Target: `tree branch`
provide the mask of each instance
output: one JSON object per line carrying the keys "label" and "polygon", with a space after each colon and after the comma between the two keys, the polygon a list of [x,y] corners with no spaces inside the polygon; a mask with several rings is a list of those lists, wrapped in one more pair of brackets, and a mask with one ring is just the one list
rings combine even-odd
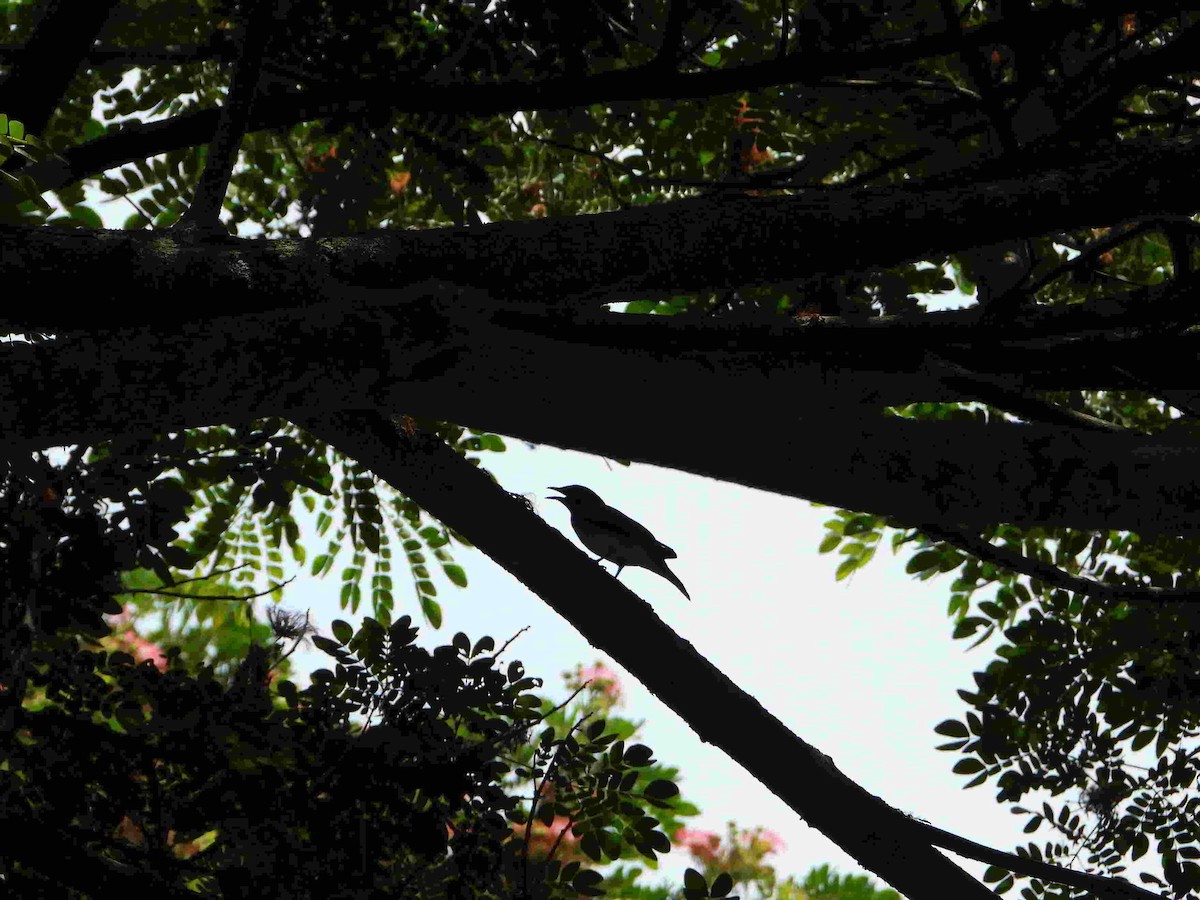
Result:
{"label": "tree branch", "polygon": [[[649,606],[472,465],[430,435],[418,434],[410,438],[380,413],[297,415],[297,424],[351,456],[480,548],[536,593],[592,643],[636,675],[657,696],[689,722],[702,738],[720,747],[796,811],[872,871],[911,897],[991,897],[990,892],[922,840],[913,840],[908,818],[847,779],[828,757],[798,738],[656,617]],[[673,674],[683,671],[691,673],[686,685]],[[657,647],[653,659],[642,652],[645,646]]]}
{"label": "tree branch", "polygon": [[277,23],[284,20],[291,0],[258,0],[256,7],[247,15],[237,42],[238,56],[203,170],[191,205],[176,225],[182,232],[227,234],[219,219],[232,170],[237,160],[238,150],[248,125],[258,87],[263,58],[270,42],[272,21]]}
{"label": "tree branch", "polygon": [[[931,836],[946,844],[948,836],[975,853],[985,850],[995,864],[1052,881],[1086,886],[1110,897],[1155,896],[1119,881],[1080,874],[985,848],[907,817],[847,778],[828,756],[801,740],[656,617],[645,604],[484,474],[431,435],[418,433],[410,437],[381,413],[297,415],[297,424],[351,456],[470,541],[525,584],[592,643],[630,671],[658,697],[688,722],[701,738],[721,748],[789,806],[874,873],[911,898],[988,897],[991,893],[931,848]],[[672,673],[690,672],[686,685]],[[657,648],[652,659],[643,652],[644,645]]]}
{"label": "tree branch", "polygon": [[[73,296],[79,283],[112,284],[113,304],[94,293],[72,310],[69,328],[104,322],[137,321],[150,310],[178,319],[189,298],[215,315],[318,301],[331,282],[383,288],[435,278],[469,282],[500,298],[594,308],[607,301],[785,283],[813,271],[858,271],[944,257],[947,252],[1123,218],[1190,212],[1200,204],[1200,182],[1194,176],[1195,141],[1130,140],[1081,150],[1070,163],[1026,167],[1008,177],[979,183],[939,181],[761,197],[701,197],[594,215],[417,231],[386,230],[329,241],[319,239],[239,240],[217,250],[190,247],[164,234],[133,232],[75,232],[0,225],[0,260],[5,263],[7,289],[19,294]],[[164,292],[179,302],[161,304]]]}
{"label": "tree branch", "polygon": [[83,4],[70,0],[47,0],[41,17],[22,51],[21,64],[13,68],[0,83],[0,112],[23,122],[27,132],[41,135],[100,30],[120,0],[89,0]]}
{"label": "tree branch", "polygon": [[[580,451],[662,465],[819,502],[922,522],[952,521],[979,528],[995,522],[1060,524],[1083,529],[1124,528],[1141,533],[1195,533],[1200,490],[1194,479],[1200,448],[1176,437],[1097,433],[1001,422],[920,421],[874,414],[871,406],[912,402],[919,398],[963,399],[920,363],[922,350],[898,340],[892,354],[866,364],[862,354],[821,355],[821,327],[793,326],[796,340],[787,354],[757,354],[709,345],[694,349],[664,341],[662,320],[613,314],[597,344],[586,326],[564,338],[504,325],[503,309],[464,299],[452,291],[402,294],[391,309],[328,303],[301,315],[289,312],[212,320],[169,331],[159,328],[107,332],[39,345],[8,344],[0,377],[0,428],[6,452],[102,440],[119,433],[159,433],[243,417],[269,417],[316,405],[388,408]],[[623,399],[619,424],[599,420],[577,393],[598,372],[605,372],[605,390]],[[761,448],[751,468],[742,461],[740,423],[779,422],[779,432]],[[728,403],[728,424],[711,428],[713,397]],[[1198,336],[1175,338],[1184,353],[1198,354]],[[714,323],[695,332],[717,338],[735,333]],[[1063,484],[1048,494],[1045,484],[1060,473]],[[704,440],[681,441],[679,437],[700,430]],[[684,338],[684,322],[666,326]]]}
{"label": "tree branch", "polygon": [[1200,600],[1200,587],[1166,588],[1107,584],[1069,573],[1050,563],[1043,562],[1013,550],[993,544],[989,541],[967,532],[939,525],[919,525],[919,530],[935,539],[952,545],[984,561],[1055,587],[1082,594],[1101,600],[1122,600],[1136,602],[1188,602]]}

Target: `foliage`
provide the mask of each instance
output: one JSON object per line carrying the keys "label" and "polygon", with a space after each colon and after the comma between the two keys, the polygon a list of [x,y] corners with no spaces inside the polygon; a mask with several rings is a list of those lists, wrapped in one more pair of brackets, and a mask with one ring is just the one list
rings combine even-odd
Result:
{"label": "foliage", "polygon": [[[279,896],[360,896],[365,892],[412,896],[511,896],[576,896],[602,884],[599,874],[531,845],[532,823],[568,817],[585,859],[653,857],[670,846],[649,809],[671,822],[695,810],[673,800],[679,792],[645,745],[624,745],[635,729],[626,722],[609,731],[602,720],[567,728],[564,713],[529,693],[540,681],[527,677],[519,661],[499,670],[491,637],[472,644],[463,633],[431,652],[413,644],[417,631],[407,615],[388,626],[368,616],[357,632],[343,621],[333,624],[334,638],[311,638],[337,661],[334,670],[318,670],[305,690],[277,675],[285,641],[305,639],[306,624],[274,614],[272,644],[250,643],[235,666],[220,647],[215,655],[194,641],[138,663],[130,653],[97,645],[114,639],[101,613],[116,616],[122,609],[112,598],[130,534],[97,512],[97,498],[79,469],[32,468],[29,477],[7,472],[2,570],[8,586],[0,695],[9,741],[1,761],[5,816],[31,834],[68,836],[94,860],[93,873],[63,874],[52,855],[9,853],[4,880],[23,895],[45,894],[63,883],[88,896],[134,871],[164,892],[186,889],[215,897],[251,889]],[[535,781],[533,817],[522,811],[510,774]],[[531,727],[551,721],[534,742],[527,740]]]}
{"label": "foliage", "polygon": [[[1013,813],[1028,816],[1027,834],[1049,825],[1058,839],[1016,848],[1019,854],[1064,864],[1086,851],[1089,865],[1116,874],[1157,847],[1165,881],[1146,872],[1142,879],[1190,897],[1200,890],[1200,831],[1196,830],[1197,720],[1196,642],[1188,638],[1200,624],[1194,604],[1169,594],[1200,586],[1200,541],[1179,537],[1142,538],[1129,532],[998,526],[979,536],[1004,550],[1093,581],[1097,593],[1067,590],[984,557],[973,556],[951,541],[933,539],[887,518],[841,510],[827,524],[821,552],[837,549],[847,557],[836,570],[839,580],[871,559],[885,529],[891,529],[894,552],[912,547],[905,570],[922,580],[951,573],[949,610],[955,639],[973,638],[972,648],[989,641],[996,658],[975,674],[974,689],[958,691],[970,709],[963,718],[944,721],[935,730],[951,740],[938,748],[964,754],[953,767],[970,788],[994,779],[998,802],[1028,801],[1027,794],[1047,798],[1036,809],[1014,804]],[[1083,391],[1078,399],[1093,416],[1149,432],[1186,428],[1175,413],[1141,393]],[[946,404],[920,404],[896,412],[917,418],[985,417],[996,412]],[[1100,594],[1104,586],[1167,590],[1167,595],[1112,600]],[[1118,274],[1144,279],[1141,250],[1112,264]],[[1010,873],[992,866],[986,879],[1005,891],[1016,882]],[[1047,888],[1034,879],[1024,896],[1041,896]]]}
{"label": "foliage", "polygon": [[[224,210],[227,229],[275,237],[578,215],[660,202],[704,190],[763,194],[955,177],[964,160],[1016,172],[1038,153],[1078,154],[1103,140],[1194,134],[1194,73],[1174,59],[1194,28],[1191,12],[1163,7],[1090,19],[1071,30],[1023,26],[1017,17],[1052,11],[1075,15],[1084,5],[959,3],[591,2],[565,13],[529,0],[474,6],[457,2],[352,4],[294,0],[264,60],[260,110],[308,92],[314,111],[283,127],[255,129],[244,138]],[[133,665],[119,653],[82,650],[76,641],[109,641],[103,619],[120,587],[171,590],[202,563],[211,571],[192,590],[254,591],[259,573],[279,582],[284,542],[299,565],[310,559],[292,503],[297,495],[327,545],[312,555],[311,571],[327,574],[348,544],[340,597],[343,608],[358,613],[369,568],[371,609],[384,635],[394,627],[393,553],[400,547],[421,615],[436,628],[443,616],[431,563],[454,585],[467,584],[449,549],[459,538],[355,464],[284,422],[269,420],[99,443],[59,471],[11,459],[4,554],[11,603],[3,628],[9,715],[54,724],[46,736],[30,726],[23,740],[68,740],[61,707],[93,729],[166,739],[148,726],[180,693],[258,725],[314,708],[345,711],[342,692],[368,689],[333,678],[294,706],[262,712],[231,687],[266,632],[231,601],[182,601],[177,617],[140,636],[152,643],[179,641],[195,673]],[[1036,792],[1073,798],[1019,813],[1058,831],[1064,842],[1024,848],[1035,857],[1066,861],[1085,848],[1089,865],[1110,873],[1155,848],[1165,884],[1179,896],[1200,895],[1196,730],[1198,652],[1192,607],[1160,594],[1117,600],[1102,591],[1069,590],[895,519],[840,510],[820,550],[840,550],[839,580],[871,561],[887,528],[918,579],[949,573],[954,637],[993,642],[996,656],[961,694],[970,711],[939,726],[969,786],[994,780],[1002,803]],[[197,139],[145,159],[123,160],[55,190],[56,213],[38,200],[18,157],[109,146],[153,123],[222,106],[246,5],[226,0],[130,0],[115,4],[93,61],[67,60],[74,75],[44,133],[32,140],[15,108],[0,117],[0,161],[9,192],[0,203],[0,222],[98,228],[98,203],[128,203],[127,229],[166,229],[187,210],[208,155]],[[626,314],[702,314],[746,306],[801,319],[915,316],[935,301],[986,296],[990,275],[977,257],[966,252],[849,272],[826,272],[737,292],[630,299]],[[1027,307],[1066,308],[1187,277],[1195,269],[1194,220],[1181,216],[1104,224],[1025,239]],[[1200,560],[1196,540],[997,524],[970,537],[1109,588],[1193,589]],[[582,92],[529,110],[428,108],[421,93],[435,86],[568,85],[660,61],[663,74],[709,74],[841,52],[847,72],[704,95],[602,98]],[[1045,392],[1037,399],[1142,433],[1194,438],[1191,401],[1134,372],[1139,389]],[[600,738],[574,739],[564,720],[529,752],[529,771],[584,773]],[[617,858],[661,845],[646,817],[622,812],[631,834],[588,830],[587,857]],[[901,57],[897,43],[1009,24],[996,42]],[[994,419],[1012,414],[984,404],[916,403],[890,412],[910,419]],[[430,422],[462,454],[504,450],[500,437]],[[27,41],[42,5],[4,3],[8,42]],[[262,771],[270,742],[247,724],[238,763]],[[568,817],[595,811],[589,798],[563,794],[542,807]],[[620,784],[637,768],[627,749],[608,761],[603,777]],[[350,726],[321,719],[321,741],[351,747]],[[125,795],[98,797],[97,815],[123,815]],[[202,587],[225,564],[238,572],[234,585]],[[47,804],[21,793],[12,770],[5,779],[32,812]],[[118,508],[119,529],[94,513],[100,502]],[[106,866],[130,850],[98,842]],[[50,527],[71,535],[62,546],[44,544]],[[150,824],[158,851],[171,846],[159,824]],[[27,691],[46,709],[21,712]],[[353,667],[372,663],[339,644]],[[181,785],[200,768],[170,773]],[[63,766],[84,765],[70,748]],[[396,846],[397,859],[423,850]],[[1002,891],[1016,883],[994,871]]]}

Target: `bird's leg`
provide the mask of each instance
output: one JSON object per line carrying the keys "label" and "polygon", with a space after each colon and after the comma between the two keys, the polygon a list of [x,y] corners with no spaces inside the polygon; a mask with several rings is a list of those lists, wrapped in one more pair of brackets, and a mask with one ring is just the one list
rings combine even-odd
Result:
{"label": "bird's leg", "polygon": [[618,577],[625,566],[624,565],[620,565],[614,574],[614,578]]}

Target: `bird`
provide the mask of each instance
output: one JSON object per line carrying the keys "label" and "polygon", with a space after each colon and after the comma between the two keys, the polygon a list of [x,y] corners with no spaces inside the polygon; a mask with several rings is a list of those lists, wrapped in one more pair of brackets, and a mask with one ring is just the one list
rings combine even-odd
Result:
{"label": "bird", "polygon": [[625,514],[608,505],[592,489],[579,485],[548,488],[564,495],[546,498],[562,502],[570,512],[572,527],[585,547],[598,555],[600,559],[614,562],[618,567],[614,577],[618,577],[623,568],[630,565],[644,567],[670,581],[690,600],[690,595],[680,580],[667,566],[665,560],[678,557],[674,550],[656,539],[649,530]]}

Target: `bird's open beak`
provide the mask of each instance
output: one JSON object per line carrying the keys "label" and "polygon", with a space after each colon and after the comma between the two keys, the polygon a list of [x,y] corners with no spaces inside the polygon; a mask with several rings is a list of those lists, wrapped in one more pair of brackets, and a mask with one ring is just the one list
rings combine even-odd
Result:
{"label": "bird's open beak", "polygon": [[[566,498],[558,496],[549,496],[545,499],[552,499],[557,500],[561,502],[566,502]],[[549,489],[561,492],[564,490],[558,487],[549,487]]]}

